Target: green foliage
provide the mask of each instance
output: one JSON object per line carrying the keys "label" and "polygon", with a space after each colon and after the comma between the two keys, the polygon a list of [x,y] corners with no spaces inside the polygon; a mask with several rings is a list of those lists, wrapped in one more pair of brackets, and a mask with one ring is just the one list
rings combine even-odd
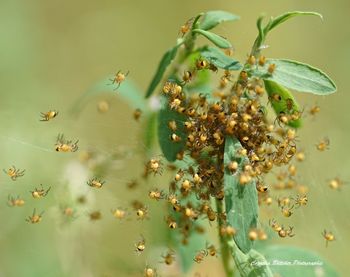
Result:
{"label": "green foliage", "polygon": [[[249,161],[247,157],[238,157],[237,152],[242,147],[238,139],[231,137],[226,137],[224,155],[224,167],[225,165],[224,181],[225,201],[227,217],[227,222],[238,231],[234,238],[235,241],[243,253],[248,253],[254,243],[248,238],[249,231],[257,226],[258,208],[257,191],[255,187],[255,181],[252,181],[248,184],[242,186],[239,182],[239,174],[242,169]],[[237,161],[239,165],[239,169],[234,175],[226,168],[231,161]]]}
{"label": "green foliage", "polygon": [[[165,157],[169,161],[175,161],[178,153],[184,149],[186,140],[186,135],[184,129],[184,122],[187,118],[185,116],[175,111],[170,109],[168,102],[166,97],[161,97],[161,108],[158,114],[158,138],[159,144]],[[175,133],[182,139],[179,142],[171,141],[171,136],[174,132],[169,128],[168,123],[173,120],[177,123],[177,130]]]}
{"label": "green foliage", "polygon": [[115,89],[115,85],[112,85],[111,79],[115,76],[111,75],[107,77],[96,83],[92,86],[83,94],[77,100],[71,107],[71,112],[76,114],[80,113],[87,103],[94,97],[105,94],[110,94],[119,97],[127,102],[134,109],[138,108],[142,110],[147,112],[146,102],[142,96],[142,92],[140,90],[130,79],[126,79],[120,86],[117,91]]}
{"label": "green foliage", "polygon": [[[269,97],[269,101],[271,104],[277,116],[282,113],[287,114],[300,113],[299,105],[298,105],[291,92],[282,86],[275,82],[267,80],[264,80],[265,89]],[[288,121],[288,125],[292,127],[297,128],[301,127],[302,123],[301,117],[297,119]],[[293,104],[288,108],[289,103]],[[275,97],[278,96],[278,100],[277,97]]]}
{"label": "green foliage", "polygon": [[269,59],[266,63],[264,70],[266,70],[270,64],[275,64],[276,68],[273,74],[268,74],[267,71],[264,71],[261,76],[265,79],[274,81],[286,87],[297,91],[310,93],[320,95],[327,95],[333,93],[337,90],[335,83],[322,71],[309,65],[295,61],[283,59]]}
{"label": "green foliage", "polygon": [[181,42],[174,47],[168,50],[163,56],[159,64],[155,74],[147,90],[146,94],[146,98],[150,97],[157,86],[162,79],[163,76],[167,68],[171,63],[175,57],[178,49],[181,44]]}
{"label": "green foliage", "polygon": [[210,75],[209,70],[205,69],[201,70],[196,73],[196,77],[194,81],[185,88],[186,91],[191,92],[197,92],[199,91],[204,94],[211,93],[210,80]]}
{"label": "green foliage", "polygon": [[[210,86],[210,71],[207,69],[203,69],[196,72],[195,79],[184,87],[185,90],[189,92],[194,91],[201,91],[202,93],[202,89],[207,90],[208,90],[208,86]],[[202,58],[200,52],[196,52],[189,56],[188,58],[190,67],[195,67],[198,60]]]}
{"label": "green foliage", "polygon": [[258,277],[272,277],[273,275],[264,256],[252,248],[247,254],[244,254],[239,248],[233,239],[227,241],[232,254],[232,257],[241,276]]}
{"label": "green foliage", "polygon": [[154,143],[156,139],[157,121],[157,116],[158,116],[157,112],[153,112],[146,117],[146,121],[145,125],[146,125],[144,133],[144,144],[146,148],[147,151],[152,149]]}
{"label": "green foliage", "polygon": [[204,18],[200,24],[200,29],[205,30],[209,30],[213,28],[219,24],[223,22],[230,21],[234,21],[240,19],[240,17],[234,14],[224,11],[217,10],[215,11],[209,11],[205,13]]}
{"label": "green foliage", "polygon": [[264,31],[265,35],[270,31],[279,25],[288,20],[296,16],[304,15],[308,15],[317,16],[323,19],[322,15],[316,12],[308,12],[298,11],[294,11],[292,12],[288,12],[281,15],[275,18],[271,18],[268,24],[265,26]]}
{"label": "green foliage", "polygon": [[242,65],[236,60],[226,55],[220,50],[214,47],[211,47],[207,46],[209,47],[204,47],[201,51],[201,56],[214,65],[219,68],[227,70],[238,70],[242,69]]}
{"label": "green foliage", "polygon": [[[334,277],[339,276],[337,272],[323,259],[319,256],[311,251],[300,248],[289,246],[276,245],[272,245],[261,249],[260,250],[264,255],[266,259],[272,263],[270,267],[274,274],[286,277],[303,276],[313,277],[321,276]],[[298,265],[294,264],[293,265],[294,261],[305,262],[320,262],[322,265]],[[286,262],[291,262],[292,266],[273,265],[274,260]]]}
{"label": "green foliage", "polygon": [[209,40],[214,44],[219,47],[224,49],[231,48],[232,46],[230,42],[226,39],[218,35],[211,32],[199,29],[195,29],[191,31],[196,34],[196,33],[200,34],[205,37]]}
{"label": "green foliage", "polygon": [[318,13],[314,12],[308,12],[294,11],[292,12],[288,12],[279,16],[275,18],[271,18],[264,28],[262,25],[263,17],[263,16],[259,17],[257,21],[257,27],[259,32],[254,44],[252,51],[252,54],[256,56],[258,55],[260,51],[260,47],[262,46],[265,41],[267,34],[273,29],[284,22],[296,16],[303,15],[311,15],[320,17],[322,20],[322,15]]}

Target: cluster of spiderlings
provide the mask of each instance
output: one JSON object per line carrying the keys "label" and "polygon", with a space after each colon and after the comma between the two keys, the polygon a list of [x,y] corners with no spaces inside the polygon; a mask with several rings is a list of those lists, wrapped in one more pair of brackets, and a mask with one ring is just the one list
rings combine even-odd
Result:
{"label": "cluster of spiderlings", "polygon": [[[232,72],[227,70],[223,71],[217,89],[210,94],[194,93],[188,93],[187,88],[195,79],[198,72],[202,70],[208,70],[220,74],[217,68],[204,59],[200,58],[191,69],[186,71],[177,81],[169,80],[164,83],[162,93],[167,99],[168,107],[183,117],[184,121],[169,120],[168,127],[172,133],[169,138],[169,143],[184,143],[184,149],[177,154],[177,160],[184,160],[189,156],[193,159],[185,168],[176,169],[174,180],[170,183],[169,194],[166,198],[164,194],[156,199],[167,199],[174,212],[166,218],[170,228],[181,228],[184,244],[192,230],[203,231],[194,222],[203,215],[211,222],[221,219],[225,220],[225,213],[217,213],[210,204],[210,200],[214,198],[220,201],[224,199],[223,178],[225,168],[223,162],[225,137],[230,136],[236,137],[243,147],[237,151],[236,157],[248,157],[249,161],[240,171],[238,160],[233,161],[226,165],[229,172],[237,175],[241,185],[247,185],[255,178],[260,202],[268,198],[268,187],[264,182],[264,176],[276,166],[288,165],[297,151],[295,129],[289,128],[279,115],[275,121],[270,123],[266,116],[266,109],[261,100],[264,93],[264,84],[262,80],[249,76],[248,71],[242,70],[239,74],[237,79],[234,83]],[[155,174],[161,171],[161,159],[153,159],[146,164],[146,172]],[[257,61],[251,55],[247,62],[247,66],[263,66],[265,62],[264,56]],[[233,229],[223,233],[233,236],[237,231]],[[269,72],[273,75],[274,68],[270,65]],[[190,196],[195,196],[197,201],[190,201]],[[285,206],[283,212],[290,211]],[[184,128],[179,128],[180,123]]]}

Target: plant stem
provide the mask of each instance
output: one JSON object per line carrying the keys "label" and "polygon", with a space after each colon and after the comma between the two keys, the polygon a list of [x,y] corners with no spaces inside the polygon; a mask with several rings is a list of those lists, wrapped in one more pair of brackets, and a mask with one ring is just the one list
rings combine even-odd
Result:
{"label": "plant stem", "polygon": [[[234,275],[234,266],[232,262],[232,254],[226,237],[221,235],[221,228],[225,226],[225,221],[222,217],[218,217],[218,231],[220,242],[221,255],[224,268],[227,277],[233,277]],[[221,200],[216,200],[217,213],[221,215],[224,211],[224,208],[223,201]]]}

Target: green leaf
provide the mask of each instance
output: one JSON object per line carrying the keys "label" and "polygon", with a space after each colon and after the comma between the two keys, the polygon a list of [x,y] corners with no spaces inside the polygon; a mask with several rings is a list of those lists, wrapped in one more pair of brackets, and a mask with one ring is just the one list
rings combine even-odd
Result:
{"label": "green leaf", "polygon": [[200,24],[200,29],[207,30],[209,30],[213,28],[219,24],[226,21],[232,21],[240,19],[240,17],[234,14],[224,11],[217,10],[215,11],[209,11],[205,13],[204,18]]}
{"label": "green leaf", "polygon": [[[265,89],[269,97],[269,101],[271,104],[277,116],[281,113],[287,114],[300,113],[299,105],[294,98],[291,92],[282,86],[275,82],[267,80],[264,80]],[[301,117],[296,120],[291,120],[286,124],[294,128],[299,128],[302,124]]]}
{"label": "green leaf", "polygon": [[192,29],[194,29],[198,28],[199,24],[198,20],[205,14],[203,13],[201,13],[197,15],[194,19],[192,25]]}
{"label": "green leaf", "polygon": [[96,83],[92,86],[83,94],[76,100],[70,109],[72,113],[77,114],[81,112],[81,111],[91,99],[97,96],[105,94],[115,95],[115,96],[125,100],[130,106],[135,109],[138,108],[145,112],[147,112],[146,102],[142,96],[142,92],[129,78],[124,81],[116,91],[115,86],[111,84],[111,79],[115,76],[111,75],[106,78]]}
{"label": "green leaf", "polygon": [[154,143],[157,131],[157,114],[158,113],[154,112],[147,117],[146,121],[146,125],[144,129],[144,143],[147,151],[151,150],[152,147]]}
{"label": "green leaf", "polygon": [[[201,87],[199,86],[207,85],[210,81],[210,71],[207,69],[201,69],[196,72],[194,80],[185,86],[187,89],[190,88]],[[199,51],[200,50],[197,50],[193,53],[187,58],[189,62],[189,66],[192,67],[196,67],[196,62],[197,64],[198,60],[202,59],[201,54]]]}
{"label": "green leaf", "polygon": [[265,28],[265,35],[274,28],[286,21],[296,16],[303,15],[311,15],[321,17],[319,18],[323,19],[322,15],[316,12],[308,12],[298,11],[294,11],[292,12],[288,12],[279,16],[275,18],[272,18]]}
{"label": "green leaf", "polygon": [[241,276],[258,277],[273,277],[272,272],[264,256],[252,248],[247,254],[244,254],[238,247],[235,243],[233,239],[227,242],[228,244],[233,258],[237,268],[241,275]]}
{"label": "green leaf", "polygon": [[220,50],[214,47],[205,47],[201,52],[201,56],[214,65],[219,68],[227,70],[239,70],[243,67],[242,66],[238,61],[226,55]]}
{"label": "green leaf", "polygon": [[[187,117],[169,108],[168,99],[165,97],[161,97],[161,108],[158,114],[158,138],[160,146],[164,155],[167,160],[172,162],[176,160],[176,155],[184,149],[186,141],[186,136],[184,123]],[[175,120],[178,129],[174,132],[170,129],[168,125],[169,121]],[[181,138],[181,141],[175,142],[171,140],[171,135],[174,133]]]}
{"label": "green leaf", "polygon": [[202,35],[205,37],[217,46],[224,49],[233,47],[232,46],[231,43],[226,39],[218,35],[214,34],[214,33],[199,29],[195,29],[191,31],[194,33],[197,33]]}
{"label": "green leaf", "polygon": [[262,22],[264,17],[262,16],[260,16],[257,21],[257,26],[259,34],[259,38],[260,37],[263,42],[265,38],[265,36],[264,31],[262,26]]}
{"label": "green leaf", "polygon": [[168,50],[163,56],[159,64],[156,72],[147,90],[146,94],[146,98],[150,97],[157,86],[161,80],[167,68],[175,57],[178,49],[179,47],[182,43],[178,43],[176,46]]}
{"label": "green leaf", "polygon": [[[322,276],[333,277],[340,276],[333,268],[330,264],[329,264],[317,254],[311,251],[305,249],[289,246],[276,245],[272,245],[265,248],[261,248],[259,251],[265,255],[267,261],[271,263],[270,267],[273,273],[286,277],[303,276],[314,277]],[[277,265],[272,263],[275,261],[289,262],[293,265]],[[300,265],[294,264],[299,262],[317,262],[313,265]]]}
{"label": "green leaf", "polygon": [[279,16],[275,18],[271,18],[267,25],[263,28],[262,26],[263,16],[258,17],[257,25],[259,33],[256,39],[252,48],[251,54],[255,56],[258,56],[260,52],[260,47],[264,44],[266,37],[269,32],[270,31],[276,27],[289,19],[299,15],[310,15],[319,16],[322,20],[322,15],[318,13],[314,12],[313,12],[292,11],[294,12],[288,12]]}
{"label": "green leaf", "polygon": [[266,70],[270,64],[275,64],[276,68],[272,75],[267,73],[262,77],[268,80],[272,80],[286,87],[297,91],[311,93],[319,95],[327,95],[335,92],[337,88],[334,82],[325,73],[318,69],[306,64],[295,61],[282,59],[270,59],[266,62],[265,69]]}
{"label": "green leaf", "polygon": [[[258,210],[258,206],[257,191],[255,185],[255,181],[249,182],[251,183],[242,186],[239,182],[239,176],[240,172],[244,166],[249,163],[248,157],[239,157],[236,151],[242,148],[240,142],[235,138],[227,136],[225,141],[224,164],[225,168],[224,179],[225,203],[228,223],[237,230],[237,234],[233,237],[236,243],[243,253],[248,253],[252,246],[253,242],[248,237],[249,231],[257,226]],[[231,161],[237,161],[240,168],[234,175],[226,168]]]}
{"label": "green leaf", "polygon": [[209,70],[205,69],[198,71],[197,72],[194,81],[190,83],[184,87],[184,92],[187,93],[187,92],[192,93],[193,91],[193,93],[210,94],[212,90],[212,89],[210,85],[210,74]]}
{"label": "green leaf", "polygon": [[[196,93],[200,92],[201,93],[206,94],[211,92],[210,81],[210,71],[207,69],[203,69],[196,72],[194,80],[185,86],[183,89],[185,93],[192,93],[192,92]],[[196,62],[201,58],[200,52],[197,50],[188,57],[189,65],[190,67],[194,67],[196,66]],[[178,83],[181,80],[177,80]]]}

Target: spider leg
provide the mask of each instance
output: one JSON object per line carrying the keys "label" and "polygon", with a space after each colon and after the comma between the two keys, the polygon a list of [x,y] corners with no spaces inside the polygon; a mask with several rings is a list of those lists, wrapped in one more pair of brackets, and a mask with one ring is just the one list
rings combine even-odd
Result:
{"label": "spider leg", "polygon": [[44,192],[44,196],[46,196],[50,190],[52,188],[50,187]]}
{"label": "spider leg", "polygon": [[121,83],[119,82],[117,86],[114,90],[116,90],[120,87]]}

